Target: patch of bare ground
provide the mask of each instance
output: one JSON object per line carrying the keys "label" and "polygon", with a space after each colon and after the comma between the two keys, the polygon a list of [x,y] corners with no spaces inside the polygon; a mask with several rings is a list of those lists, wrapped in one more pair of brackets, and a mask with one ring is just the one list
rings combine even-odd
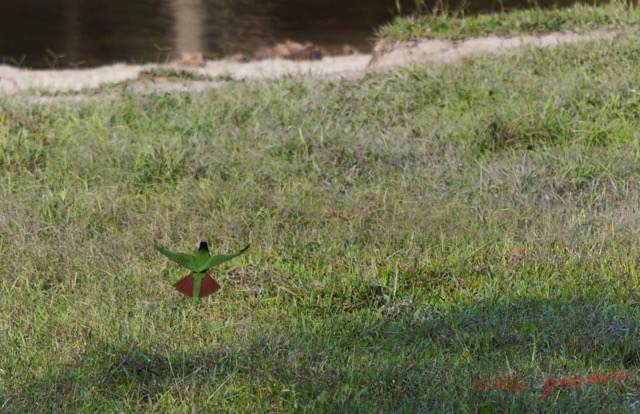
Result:
{"label": "patch of bare ground", "polygon": [[447,63],[459,60],[463,58],[484,54],[498,54],[503,53],[523,45],[531,45],[537,47],[550,47],[565,43],[572,43],[580,41],[589,41],[615,37],[618,31],[595,31],[586,34],[566,33],[557,32],[539,36],[523,36],[508,38],[502,38],[493,36],[469,39],[459,42],[447,40],[422,40],[394,42],[384,39],[377,43],[369,66],[369,70],[388,70],[413,64],[434,62],[435,63]]}
{"label": "patch of bare ground", "polygon": [[564,33],[552,33],[540,36],[522,36],[509,38],[489,37],[468,39],[463,41],[437,40],[391,41],[383,39],[376,44],[373,54],[356,54],[348,56],[328,56],[321,60],[299,61],[272,59],[242,63],[230,59],[209,61],[202,67],[185,69],[214,79],[210,81],[179,79],[141,79],[141,71],[164,67],[167,65],[128,65],[120,64],[89,69],[63,70],[29,70],[0,65],[0,94],[11,94],[27,90],[33,90],[49,92],[78,92],[110,84],[133,81],[129,87],[138,92],[153,91],[191,91],[195,92],[217,87],[233,80],[252,79],[276,79],[284,76],[307,75],[329,78],[358,78],[370,72],[385,71],[417,64],[438,63],[448,63],[479,54],[496,54],[503,53],[523,45],[531,45],[539,47],[549,47],[572,42],[597,40],[616,36],[618,31],[595,31],[587,34]]}

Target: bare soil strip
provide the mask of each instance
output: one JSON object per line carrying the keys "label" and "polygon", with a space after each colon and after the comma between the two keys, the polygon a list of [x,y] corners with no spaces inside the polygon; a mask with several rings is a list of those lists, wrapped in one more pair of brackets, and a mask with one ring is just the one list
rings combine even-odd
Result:
{"label": "bare soil strip", "polygon": [[[448,63],[479,54],[496,54],[503,53],[523,45],[532,45],[538,47],[548,47],[566,43],[611,38],[617,35],[617,31],[597,31],[585,34],[565,33],[552,33],[541,36],[524,36],[508,38],[493,37],[475,38],[457,42],[448,40],[423,40],[392,42],[382,39],[376,46],[373,54],[364,54],[334,57],[326,57],[319,61],[293,61],[274,59],[255,62],[239,63],[226,60],[208,61],[205,67],[187,69],[218,80],[209,81],[169,80],[140,80],[142,85],[133,86],[138,89],[147,88],[150,81],[152,89],[167,90],[197,91],[219,86],[230,80],[253,79],[276,79],[284,76],[309,75],[330,78],[357,78],[373,71],[385,71],[417,64],[436,63]],[[170,66],[157,64],[139,65],[116,64],[116,65],[87,69],[53,70],[29,70],[0,65],[0,94],[11,94],[27,90],[38,90],[50,92],[71,92],[100,87],[104,85],[139,79],[141,71]]]}

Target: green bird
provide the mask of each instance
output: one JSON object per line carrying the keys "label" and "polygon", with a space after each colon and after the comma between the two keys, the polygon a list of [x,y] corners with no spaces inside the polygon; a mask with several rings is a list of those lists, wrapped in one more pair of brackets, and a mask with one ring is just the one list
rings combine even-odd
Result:
{"label": "green bird", "polygon": [[223,255],[211,256],[206,241],[201,241],[199,248],[195,255],[174,252],[165,248],[157,248],[161,253],[171,260],[192,271],[189,275],[179,280],[174,286],[179,292],[189,297],[200,298],[207,296],[216,292],[220,287],[218,283],[212,278],[205,273],[211,268],[217,266],[238,256],[245,252],[251,246],[249,245],[238,251]]}

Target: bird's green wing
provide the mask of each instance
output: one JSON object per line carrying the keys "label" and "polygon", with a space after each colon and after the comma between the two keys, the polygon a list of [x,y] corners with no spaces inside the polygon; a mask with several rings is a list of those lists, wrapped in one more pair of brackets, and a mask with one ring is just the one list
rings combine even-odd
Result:
{"label": "bird's green wing", "polygon": [[174,252],[168,249],[164,248],[157,248],[161,253],[171,260],[192,271],[197,271],[197,266],[198,268],[196,257],[188,254]]}
{"label": "bird's green wing", "polygon": [[240,255],[246,251],[251,245],[247,245],[246,247],[236,252],[231,253],[223,255],[211,256],[206,263],[204,268],[198,271],[205,271],[212,267],[219,265],[236,257]]}

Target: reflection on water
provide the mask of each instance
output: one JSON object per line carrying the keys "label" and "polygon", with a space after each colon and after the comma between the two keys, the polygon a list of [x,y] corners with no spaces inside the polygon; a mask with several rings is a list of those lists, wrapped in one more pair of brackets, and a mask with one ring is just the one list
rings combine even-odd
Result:
{"label": "reflection on water", "polygon": [[205,5],[203,0],[173,0],[171,5],[174,18],[174,26],[175,38],[174,47],[177,53],[201,52],[206,49],[203,41],[204,27],[204,17],[206,13]]}
{"label": "reflection on water", "polygon": [[[165,61],[177,53],[201,51],[208,57],[228,55],[238,52],[251,52],[260,46],[271,45],[288,39],[313,42],[332,52],[337,52],[345,42],[351,44],[361,51],[369,50],[375,28],[390,20],[399,4],[404,11],[410,11],[415,0],[127,0],[36,0],[0,1],[0,59],[5,62],[31,67],[47,67],[92,66],[117,62]],[[475,10],[516,7],[518,1],[483,0],[472,4]]]}

